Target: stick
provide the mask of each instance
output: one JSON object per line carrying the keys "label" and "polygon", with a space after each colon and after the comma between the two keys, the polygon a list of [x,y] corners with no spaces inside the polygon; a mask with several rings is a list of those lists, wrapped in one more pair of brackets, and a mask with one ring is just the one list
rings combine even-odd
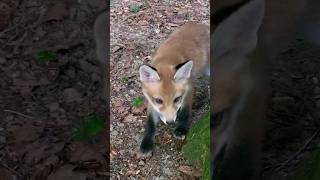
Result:
{"label": "stick", "polygon": [[10,110],[6,110],[8,109],[2,111],[7,112],[19,115],[27,118],[32,119],[33,117],[26,115],[16,111]]}
{"label": "stick", "polygon": [[297,157],[311,142],[315,137],[319,134],[320,130],[317,130],[306,142],[295,154],[290,157],[277,168],[276,171],[279,171],[281,169],[291,161]]}

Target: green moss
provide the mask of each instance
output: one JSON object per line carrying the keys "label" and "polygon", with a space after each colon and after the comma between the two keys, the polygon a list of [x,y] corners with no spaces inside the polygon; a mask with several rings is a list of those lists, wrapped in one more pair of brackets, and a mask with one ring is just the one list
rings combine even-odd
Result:
{"label": "green moss", "polygon": [[130,7],[130,12],[135,13],[137,13],[139,10],[139,6],[136,4],[131,4]]}
{"label": "green moss", "polygon": [[35,60],[41,63],[54,60],[57,59],[57,55],[55,53],[46,51],[41,51],[43,52],[39,52],[34,55]]}
{"label": "green moss", "polygon": [[138,97],[134,99],[133,106],[136,107],[140,107],[144,102],[143,98],[139,97]]}
{"label": "green moss", "polygon": [[96,115],[89,115],[82,120],[73,125],[72,136],[73,139],[85,142],[93,142],[97,134],[101,132],[105,127],[105,121],[100,117]]}
{"label": "green moss", "polygon": [[292,180],[319,180],[320,178],[320,149],[317,149],[311,153],[310,157],[303,161],[301,165],[299,167],[297,171],[293,177]]}
{"label": "green moss", "polygon": [[182,151],[187,160],[193,164],[195,164],[200,163],[202,167],[203,173],[201,179],[205,180],[209,179],[210,175],[210,141],[211,137],[210,132],[210,113],[208,112],[191,128],[187,136],[187,142],[182,149]]}

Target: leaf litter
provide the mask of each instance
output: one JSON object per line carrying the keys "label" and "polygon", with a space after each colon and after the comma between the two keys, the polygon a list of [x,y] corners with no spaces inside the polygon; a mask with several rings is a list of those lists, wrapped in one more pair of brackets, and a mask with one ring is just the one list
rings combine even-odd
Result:
{"label": "leaf litter", "polygon": [[[72,125],[80,121],[89,114],[97,114],[104,117],[106,113],[106,105],[101,99],[99,93],[99,84],[93,82],[98,80],[93,75],[99,67],[94,61],[96,60],[93,35],[93,26],[94,18],[98,13],[105,2],[98,0],[90,1],[86,0],[78,1],[61,0],[57,1],[41,0],[20,0],[16,1],[2,0],[0,4],[0,42],[2,46],[0,53],[0,73],[1,77],[0,84],[0,111],[2,118],[0,122],[0,171],[2,178],[9,179],[88,179],[108,179],[109,173],[107,163],[107,141],[105,135],[106,129],[100,125],[104,118],[90,125],[90,135],[94,135],[94,143],[85,143],[72,138]],[[80,68],[83,61],[89,64],[85,69]]]}
{"label": "leaf litter", "polygon": [[[152,54],[162,41],[177,27],[183,24],[187,21],[195,21],[209,25],[209,2],[201,0],[199,2],[191,1],[128,0],[124,1],[116,0],[111,2],[110,19],[111,17],[111,39],[110,39],[112,50],[110,61],[111,70],[110,74],[111,94],[111,117],[113,117],[111,123],[111,151],[110,155],[111,167],[111,179],[127,178],[134,179],[193,179],[199,176],[198,167],[192,167],[184,158],[181,152],[181,148],[184,143],[173,138],[172,131],[167,127],[161,125],[156,134],[156,142],[152,158],[137,160],[137,151],[142,137],[147,114],[146,115],[147,102],[141,91],[141,85],[138,78],[138,67],[145,63],[149,63]],[[200,118],[203,112],[207,111],[209,107],[207,78],[197,84],[201,86],[195,90],[203,93],[197,93],[196,98],[198,104],[193,111],[193,122]],[[182,168],[185,166],[190,168]]]}

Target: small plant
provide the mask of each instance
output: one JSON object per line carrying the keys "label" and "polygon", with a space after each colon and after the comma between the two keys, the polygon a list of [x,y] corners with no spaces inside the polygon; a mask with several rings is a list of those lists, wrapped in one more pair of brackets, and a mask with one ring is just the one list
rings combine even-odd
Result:
{"label": "small plant", "polygon": [[211,140],[210,133],[210,114],[209,112],[201,118],[190,130],[187,136],[187,143],[183,146],[182,151],[187,160],[193,164],[200,163],[202,167],[202,175],[201,179],[206,180],[206,179],[210,179],[210,138]]}
{"label": "small plant", "polygon": [[126,77],[122,77],[121,80],[124,82],[128,82],[129,81],[129,77],[125,76]]}
{"label": "small plant", "polygon": [[43,52],[39,52],[34,55],[35,60],[41,63],[47,62],[50,61],[57,59],[57,55],[55,53],[46,51],[41,51]]}
{"label": "small plant", "polygon": [[143,0],[143,4],[146,8],[148,5],[148,0]]}
{"label": "small plant", "polygon": [[139,6],[138,5],[134,3],[135,4],[131,4],[130,7],[130,12],[135,13],[137,13],[139,10]]}
{"label": "small plant", "polygon": [[73,126],[72,137],[73,139],[85,142],[94,142],[94,139],[98,133],[100,133],[105,128],[105,124],[104,120],[100,117],[96,115],[89,115],[79,122],[78,122]]}
{"label": "small plant", "polygon": [[143,98],[139,97],[138,97],[134,99],[133,106],[136,107],[141,107],[139,106],[143,105],[144,101]]}

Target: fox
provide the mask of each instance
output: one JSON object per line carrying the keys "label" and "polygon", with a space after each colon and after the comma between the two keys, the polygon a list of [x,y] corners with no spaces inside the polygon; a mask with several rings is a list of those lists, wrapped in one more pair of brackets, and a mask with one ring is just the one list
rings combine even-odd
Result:
{"label": "fox", "polygon": [[268,101],[268,97],[270,93],[269,78],[270,63],[274,57],[287,47],[294,38],[296,38],[297,33],[302,34],[304,38],[317,45],[320,45],[320,19],[319,8],[320,2],[315,0],[308,0],[304,1],[296,0],[214,0],[210,1],[213,10],[210,15],[211,27],[211,41],[210,57],[212,73],[210,84],[212,97],[212,112],[211,121],[212,125],[211,152],[211,179],[226,180],[256,180],[261,179],[261,150],[265,124],[266,120],[266,112]]}
{"label": "fox", "polygon": [[139,76],[142,86],[142,91],[148,102],[147,112],[148,114],[143,138],[140,147],[140,153],[143,157],[152,155],[153,143],[157,124],[161,121],[168,126],[176,125],[174,132],[175,138],[184,140],[188,131],[193,99],[193,79],[202,75],[210,75],[209,50],[210,40],[209,42],[210,31],[209,26],[203,24],[199,24],[195,22],[187,22],[171,33],[166,40],[162,42],[152,57],[151,64],[144,64],[139,67]]}

